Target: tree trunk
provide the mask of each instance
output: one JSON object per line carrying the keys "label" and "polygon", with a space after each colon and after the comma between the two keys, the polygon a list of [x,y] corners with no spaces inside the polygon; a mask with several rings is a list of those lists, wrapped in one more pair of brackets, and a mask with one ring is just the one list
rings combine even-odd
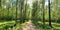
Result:
{"label": "tree trunk", "polygon": [[26,0],[26,4],[24,4],[24,8],[23,15],[25,17],[23,17],[25,21],[26,17],[26,13],[27,7],[26,8],[27,4],[27,0]]}
{"label": "tree trunk", "polygon": [[0,1],[0,20],[1,18],[1,0]]}
{"label": "tree trunk", "polygon": [[50,5],[50,0],[48,0],[48,4],[49,12],[49,26],[52,27],[51,22],[51,16]]}
{"label": "tree trunk", "polygon": [[1,0],[0,1],[0,8],[1,6]]}
{"label": "tree trunk", "polygon": [[20,0],[20,20],[22,24],[24,22],[23,18],[24,20],[23,15],[23,10],[24,4],[24,0]]}
{"label": "tree trunk", "polygon": [[8,19],[9,21],[9,8],[10,8],[9,5],[10,4],[6,5],[9,6],[7,7],[8,13],[7,12]]}
{"label": "tree trunk", "polygon": [[[43,26],[45,25],[45,9],[44,9],[45,0],[42,0],[42,10],[43,10]],[[44,27],[43,27],[44,28]]]}
{"label": "tree trunk", "polygon": [[18,0],[16,0],[16,21],[17,19],[17,12],[18,6],[17,8]]}

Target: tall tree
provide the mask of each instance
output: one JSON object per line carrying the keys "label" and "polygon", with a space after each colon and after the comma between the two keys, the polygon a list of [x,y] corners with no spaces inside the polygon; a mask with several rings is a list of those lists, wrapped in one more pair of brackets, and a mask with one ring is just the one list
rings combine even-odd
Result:
{"label": "tall tree", "polygon": [[27,0],[25,0],[26,3],[24,3],[24,7],[22,8],[24,8],[23,13],[23,17],[25,21],[26,18],[26,14],[27,6],[26,8],[27,5]]}
{"label": "tall tree", "polygon": [[7,5],[6,3],[7,7],[8,14],[7,12],[7,14],[8,18],[7,16],[8,20],[10,19],[9,16],[9,12],[10,6],[10,2],[9,1],[11,0],[8,0]]}
{"label": "tall tree", "polygon": [[[1,0],[0,1],[0,15],[1,17]],[[0,19],[1,19],[2,18],[0,18]]]}
{"label": "tall tree", "polygon": [[17,19],[17,14],[18,6],[17,8],[18,2],[18,0],[16,0],[16,21]]}
{"label": "tall tree", "polygon": [[12,10],[11,8],[12,12],[12,21],[13,19],[13,7],[12,9],[13,6],[13,2],[12,4],[12,8],[11,6]]}
{"label": "tall tree", "polygon": [[24,7],[23,9],[24,5],[24,0],[20,0],[20,19],[23,24],[23,11]]}
{"label": "tall tree", "polygon": [[1,5],[1,0],[0,1],[0,7]]}
{"label": "tall tree", "polygon": [[51,22],[51,15],[50,4],[50,0],[48,0],[48,4],[49,14],[49,26],[52,27]]}
{"label": "tall tree", "polygon": [[28,20],[29,17],[28,16],[29,11],[28,13],[29,5],[29,3],[28,5],[27,0],[25,0],[24,7],[23,15],[24,13],[23,17],[24,15],[24,20]]}
{"label": "tall tree", "polygon": [[44,7],[45,3],[45,0],[42,0],[42,4],[43,16],[43,25],[45,25],[45,11]]}
{"label": "tall tree", "polygon": [[36,14],[38,7],[38,0],[34,1],[33,4],[32,9],[33,7],[32,12],[32,19],[35,19],[36,21],[36,15],[38,14]]}

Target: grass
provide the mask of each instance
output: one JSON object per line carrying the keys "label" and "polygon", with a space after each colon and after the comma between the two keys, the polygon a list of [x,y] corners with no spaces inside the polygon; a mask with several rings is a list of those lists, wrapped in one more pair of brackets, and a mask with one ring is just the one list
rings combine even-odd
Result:
{"label": "grass", "polygon": [[[1,21],[0,24],[0,30],[1,30],[5,27],[14,25],[16,22],[14,21]],[[27,22],[21,24],[18,22],[16,26],[12,28],[15,30],[22,30],[22,29]],[[8,29],[9,29],[9,28],[8,27]],[[10,28],[10,30],[11,30],[11,29]]]}
{"label": "grass", "polygon": [[[46,22],[45,21],[45,25],[42,24],[44,23],[40,21],[35,22],[37,21],[33,22],[35,21],[31,22],[36,26],[38,30],[60,30],[60,24],[58,23],[53,23],[52,21],[52,24],[53,28],[50,28],[48,24],[50,23]],[[44,26],[44,28],[42,27]]]}
{"label": "grass", "polygon": [[11,26],[15,24],[15,21],[7,21],[3,22],[0,22],[0,30],[3,29],[5,28],[3,27],[10,26]]}
{"label": "grass", "polygon": [[[37,30],[60,30],[60,24],[58,23],[56,23],[52,22],[52,24],[53,28],[50,28],[48,24],[50,23],[46,22],[45,21],[45,26],[44,24],[45,28],[43,28],[43,22],[39,21],[32,21],[32,22],[36,27]],[[20,27],[24,27],[28,22],[26,22],[20,25],[23,25]]]}
{"label": "grass", "polygon": [[[32,22],[36,27],[36,29],[41,30],[60,30],[60,24],[58,23],[56,23],[52,22],[52,24],[53,28],[50,28],[48,24],[50,23],[46,22],[45,21],[45,26],[44,24],[45,28],[43,28],[43,22],[39,21],[32,21]],[[16,23],[14,22],[16,21],[6,21],[4,22],[0,22],[0,29],[6,26],[6,25],[10,26]],[[22,30],[22,28],[29,22],[26,22],[21,24],[19,23],[18,22],[15,30]]]}

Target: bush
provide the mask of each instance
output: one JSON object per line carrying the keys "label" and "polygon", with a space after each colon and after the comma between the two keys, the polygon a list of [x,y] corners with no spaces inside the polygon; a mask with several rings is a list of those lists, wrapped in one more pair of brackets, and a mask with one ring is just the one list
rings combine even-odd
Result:
{"label": "bush", "polygon": [[0,17],[1,20],[10,20],[14,17],[10,16],[4,16]]}

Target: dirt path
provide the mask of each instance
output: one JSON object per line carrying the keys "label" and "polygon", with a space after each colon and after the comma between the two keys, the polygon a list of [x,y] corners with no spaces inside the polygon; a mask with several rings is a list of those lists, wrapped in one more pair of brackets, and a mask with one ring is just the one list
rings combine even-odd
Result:
{"label": "dirt path", "polygon": [[36,26],[34,26],[32,22],[31,21],[31,20],[28,22],[27,23],[23,28],[23,30],[36,30]]}

